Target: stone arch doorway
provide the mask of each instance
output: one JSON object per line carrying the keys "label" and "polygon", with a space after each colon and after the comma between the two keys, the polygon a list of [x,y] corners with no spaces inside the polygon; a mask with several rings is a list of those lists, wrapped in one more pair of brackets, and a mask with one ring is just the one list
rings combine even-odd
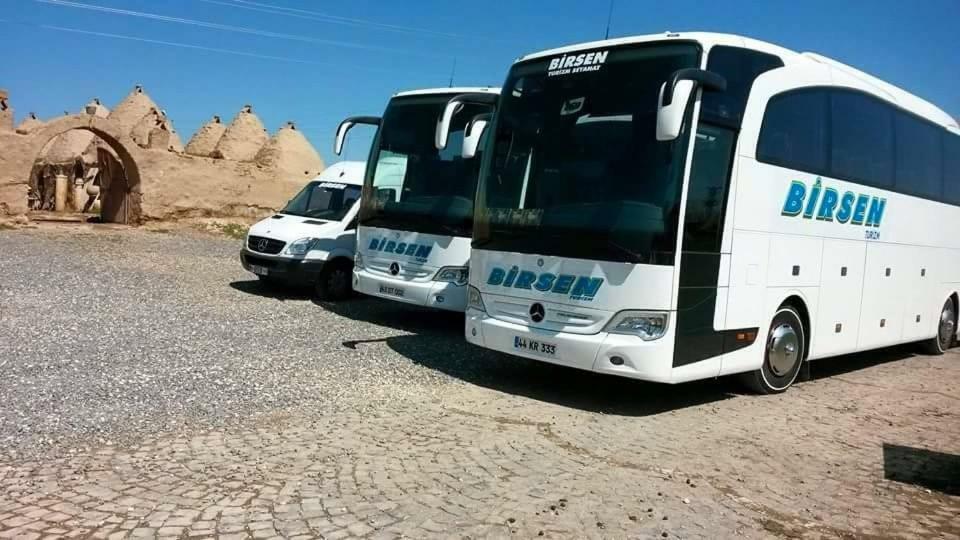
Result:
{"label": "stone arch doorway", "polygon": [[[44,170],[45,165],[43,157],[44,149],[49,147],[52,140],[66,133],[76,130],[89,131],[103,143],[97,146],[95,163],[99,186],[100,218],[105,222],[131,224],[139,223],[141,219],[141,185],[140,168],[135,157],[136,145],[115,121],[86,115],[76,115],[61,118],[47,124],[33,135],[32,154],[35,158],[30,174],[32,189],[35,178],[42,179],[50,170]],[[70,165],[68,174],[72,190],[72,182],[76,175],[76,166]]]}

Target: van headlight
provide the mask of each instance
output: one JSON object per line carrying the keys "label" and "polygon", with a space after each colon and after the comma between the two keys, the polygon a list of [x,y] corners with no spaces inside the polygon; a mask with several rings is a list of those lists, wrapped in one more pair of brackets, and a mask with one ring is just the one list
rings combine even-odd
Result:
{"label": "van headlight", "polygon": [[301,238],[290,243],[285,250],[283,254],[294,256],[300,256],[304,255],[310,251],[315,247],[317,240],[316,238]]}
{"label": "van headlight", "polygon": [[469,274],[468,267],[443,267],[435,274],[434,281],[453,283],[460,286],[464,285],[468,282]]}
{"label": "van headlight", "polygon": [[480,291],[476,287],[468,286],[467,293],[467,307],[481,311],[485,313],[486,312],[484,303]]}
{"label": "van headlight", "polygon": [[359,250],[356,250],[354,256],[354,270],[362,270],[364,267],[364,262],[363,257]]}
{"label": "van headlight", "polygon": [[605,327],[605,332],[629,335],[635,335],[646,341],[650,341],[662,338],[666,331],[668,322],[668,312],[641,311],[635,310],[628,310],[617,313]]}

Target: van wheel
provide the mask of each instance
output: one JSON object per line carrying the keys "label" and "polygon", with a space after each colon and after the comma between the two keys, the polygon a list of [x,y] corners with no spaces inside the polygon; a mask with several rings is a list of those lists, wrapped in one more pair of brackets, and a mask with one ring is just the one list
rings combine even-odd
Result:
{"label": "van wheel", "polygon": [[780,308],[772,320],[764,350],[764,361],[760,369],[742,375],[741,379],[751,391],[761,394],[771,394],[783,392],[793,384],[801,369],[805,355],[805,332],[802,321],[797,311],[788,305]]}
{"label": "van wheel", "polygon": [[948,298],[944,304],[938,320],[938,331],[937,336],[923,343],[923,348],[928,354],[937,355],[941,355],[953,345],[954,337],[956,333],[957,317],[957,309],[952,298]]}
{"label": "van wheel", "polygon": [[326,265],[320,275],[317,283],[315,289],[316,296],[321,300],[336,301],[348,299],[352,292],[351,280],[352,278],[352,263],[346,261],[341,259],[334,261],[330,264]]}

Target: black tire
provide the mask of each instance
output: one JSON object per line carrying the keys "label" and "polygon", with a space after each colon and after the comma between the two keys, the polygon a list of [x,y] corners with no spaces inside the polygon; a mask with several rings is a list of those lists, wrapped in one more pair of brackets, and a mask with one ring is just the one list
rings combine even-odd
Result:
{"label": "black tire", "polygon": [[742,382],[752,391],[759,394],[772,394],[784,392],[794,383],[803,365],[806,352],[805,347],[805,329],[798,311],[792,306],[786,305],[780,307],[772,319],[767,339],[763,350],[764,360],[760,369],[740,375]]}
{"label": "black tire", "polygon": [[952,297],[946,300],[938,317],[938,332],[936,336],[922,343],[922,348],[927,354],[934,355],[942,355],[953,345],[956,333],[958,313],[957,307]]}
{"label": "black tire", "polygon": [[352,285],[352,271],[353,267],[352,263],[344,259],[338,259],[325,266],[319,277],[318,281],[315,286],[315,293],[318,299],[326,301],[340,301],[348,298],[353,294]]}

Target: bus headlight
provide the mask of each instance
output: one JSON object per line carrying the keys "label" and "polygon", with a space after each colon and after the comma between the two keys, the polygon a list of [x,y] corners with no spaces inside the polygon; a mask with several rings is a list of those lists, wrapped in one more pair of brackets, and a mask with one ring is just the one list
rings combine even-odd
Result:
{"label": "bus headlight", "polygon": [[354,256],[354,270],[360,270],[364,269],[364,261],[361,252],[357,249]]}
{"label": "bus headlight", "polygon": [[476,287],[468,286],[467,293],[467,307],[481,311],[485,313],[486,312],[484,303],[480,291]]}
{"label": "bus headlight", "polygon": [[661,312],[629,310],[617,313],[605,328],[605,332],[620,334],[635,335],[646,341],[650,341],[662,338],[666,331],[668,322],[668,312]]}
{"label": "bus headlight", "polygon": [[468,271],[468,267],[443,267],[435,274],[434,281],[453,283],[457,285],[465,285],[468,281],[469,274]]}
{"label": "bus headlight", "polygon": [[289,244],[284,253],[287,255],[297,256],[301,256],[313,249],[318,239],[309,237],[307,238],[302,238],[294,241]]}

